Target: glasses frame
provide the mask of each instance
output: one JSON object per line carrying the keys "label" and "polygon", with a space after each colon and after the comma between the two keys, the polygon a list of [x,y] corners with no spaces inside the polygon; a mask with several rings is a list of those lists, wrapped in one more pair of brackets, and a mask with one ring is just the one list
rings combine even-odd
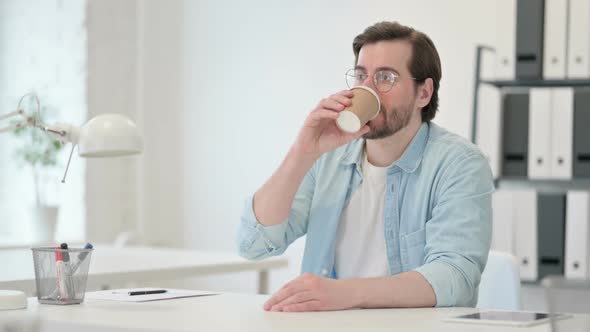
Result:
{"label": "glasses frame", "polygon": [[[396,73],[392,70],[385,69],[381,69],[371,75],[367,73],[366,75],[372,77],[372,81],[374,86],[377,91],[384,93],[389,92],[397,82],[398,77],[399,78],[403,78],[404,77]],[[378,87],[378,83],[376,78],[376,74],[382,72],[388,72],[393,74],[394,78],[394,80],[387,90],[380,90]],[[348,77],[355,77],[357,76],[352,74],[359,69],[355,68],[351,68],[345,72],[345,77],[346,83],[349,89],[359,86],[359,85],[350,86],[349,82],[348,81]],[[413,77],[407,77],[407,78],[418,81],[417,80],[417,78]]]}

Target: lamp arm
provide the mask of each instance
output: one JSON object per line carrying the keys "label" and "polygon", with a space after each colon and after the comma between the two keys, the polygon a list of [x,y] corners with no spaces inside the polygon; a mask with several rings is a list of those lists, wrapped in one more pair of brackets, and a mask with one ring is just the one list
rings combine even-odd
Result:
{"label": "lamp arm", "polygon": [[26,123],[16,123],[18,124],[11,125],[6,127],[0,128],[0,133],[6,132],[10,132],[22,127],[26,126]]}
{"label": "lamp arm", "polygon": [[49,125],[37,126],[36,127],[48,133],[60,141],[62,144],[71,143],[76,146],[79,140],[80,127],[69,124],[63,123],[57,123],[53,125]]}
{"label": "lamp arm", "polygon": [[29,126],[32,124],[32,118],[27,117],[22,109],[16,109],[18,110],[8,113],[9,114],[0,115],[0,121],[6,119],[19,116],[24,118],[24,121],[4,127],[0,127],[0,133],[5,132],[13,131],[14,130],[22,127]]}
{"label": "lamp arm", "polygon": [[[4,127],[0,127],[0,133],[5,132],[9,132],[22,127],[32,127],[37,128],[49,134],[59,141],[63,144],[72,143],[72,146],[64,174],[61,182],[64,183],[69,167],[75,146],[78,144],[80,135],[80,127],[63,123],[57,123],[53,125],[45,125],[41,119],[40,112],[40,104],[38,96],[34,93],[27,93],[20,98],[16,110],[14,111],[0,116],[0,121],[19,116],[25,119],[23,121]],[[37,107],[34,115],[30,116],[26,114],[21,106],[22,102],[27,96],[31,96],[35,101]]]}
{"label": "lamp arm", "polygon": [[63,144],[68,143],[72,143],[72,145],[68,160],[64,174],[61,182],[64,183],[68,172],[71,161],[72,156],[75,148],[78,143],[80,134],[80,127],[68,124],[60,123],[53,124],[55,125],[39,127],[41,129],[55,137]]}
{"label": "lamp arm", "polygon": [[0,127],[0,133],[5,132],[9,132],[22,127],[34,127],[48,133],[63,144],[72,142],[75,146],[78,142],[80,128],[69,124],[61,123],[57,123],[53,125],[46,125],[38,121],[36,121],[34,117],[25,115],[22,109],[15,110],[16,111],[0,116],[0,120],[7,119],[13,117],[20,116],[24,118],[24,121],[20,122],[4,127]]}
{"label": "lamp arm", "polygon": [[[19,116],[25,119],[24,121],[8,126],[0,128],[0,133],[12,131],[19,128],[24,127],[37,127],[41,128],[45,126],[44,125],[41,120],[40,113],[40,104],[38,96],[34,93],[27,93],[20,98],[17,107],[15,111],[9,113],[4,115],[0,115],[0,121],[14,117]],[[24,99],[30,95],[35,101],[37,107],[35,112],[35,116],[30,116],[24,113],[24,111],[21,105]]]}
{"label": "lamp arm", "polygon": [[4,115],[0,115],[0,120],[2,120],[17,116],[21,116],[25,113],[24,112],[22,109],[18,109],[14,111]]}

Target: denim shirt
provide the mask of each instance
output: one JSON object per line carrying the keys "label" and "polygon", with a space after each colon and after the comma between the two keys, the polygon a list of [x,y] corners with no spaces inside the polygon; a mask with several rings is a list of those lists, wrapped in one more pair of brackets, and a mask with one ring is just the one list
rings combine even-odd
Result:
{"label": "denim shirt", "polygon": [[[435,293],[437,306],[474,306],[477,301],[477,290],[490,248],[492,225],[491,195],[494,190],[493,177],[487,160],[473,144],[433,123],[423,123],[415,136],[400,158],[387,169],[384,220],[384,233],[390,274],[394,275],[407,271],[417,271],[429,282]],[[358,139],[321,156],[304,178],[296,194],[287,218],[280,225],[264,226],[258,222],[253,211],[253,196],[247,199],[237,234],[239,254],[248,259],[259,259],[282,254],[292,242],[303,235],[307,235],[301,271],[337,279],[334,267],[337,230],[343,210],[363,179],[361,170],[364,139]],[[361,246],[371,243],[357,243]]]}

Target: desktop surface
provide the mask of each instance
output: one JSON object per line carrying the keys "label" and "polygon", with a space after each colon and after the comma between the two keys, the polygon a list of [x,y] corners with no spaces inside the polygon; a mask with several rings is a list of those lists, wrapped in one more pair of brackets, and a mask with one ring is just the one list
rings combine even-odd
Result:
{"label": "desktop surface", "polygon": [[[230,331],[253,331],[257,332],[272,331],[324,331],[328,330],[349,331],[475,331],[481,332],[496,331],[523,331],[523,328],[515,327],[464,324],[443,322],[448,317],[477,312],[475,308],[429,308],[407,309],[367,309],[325,312],[293,313],[269,312],[262,310],[262,305],[269,296],[225,293],[215,296],[178,299],[142,303],[89,300],[79,305],[69,305],[63,306],[38,304],[36,298],[29,298],[29,307],[25,310],[0,312],[0,322],[20,317],[38,317],[55,325],[60,323],[73,326],[85,326],[89,329],[103,328],[108,329],[146,329],[156,331],[207,331],[211,330]],[[566,331],[587,331],[590,326],[590,315],[572,315],[572,318],[557,322]],[[527,332],[550,331],[548,323],[527,328]]]}

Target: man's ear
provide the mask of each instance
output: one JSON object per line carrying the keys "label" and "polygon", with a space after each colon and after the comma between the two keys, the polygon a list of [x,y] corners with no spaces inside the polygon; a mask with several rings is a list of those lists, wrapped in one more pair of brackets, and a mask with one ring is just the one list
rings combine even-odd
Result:
{"label": "man's ear", "polygon": [[420,86],[418,89],[417,103],[419,107],[423,108],[424,107],[429,103],[433,93],[433,81],[431,78],[427,78]]}

